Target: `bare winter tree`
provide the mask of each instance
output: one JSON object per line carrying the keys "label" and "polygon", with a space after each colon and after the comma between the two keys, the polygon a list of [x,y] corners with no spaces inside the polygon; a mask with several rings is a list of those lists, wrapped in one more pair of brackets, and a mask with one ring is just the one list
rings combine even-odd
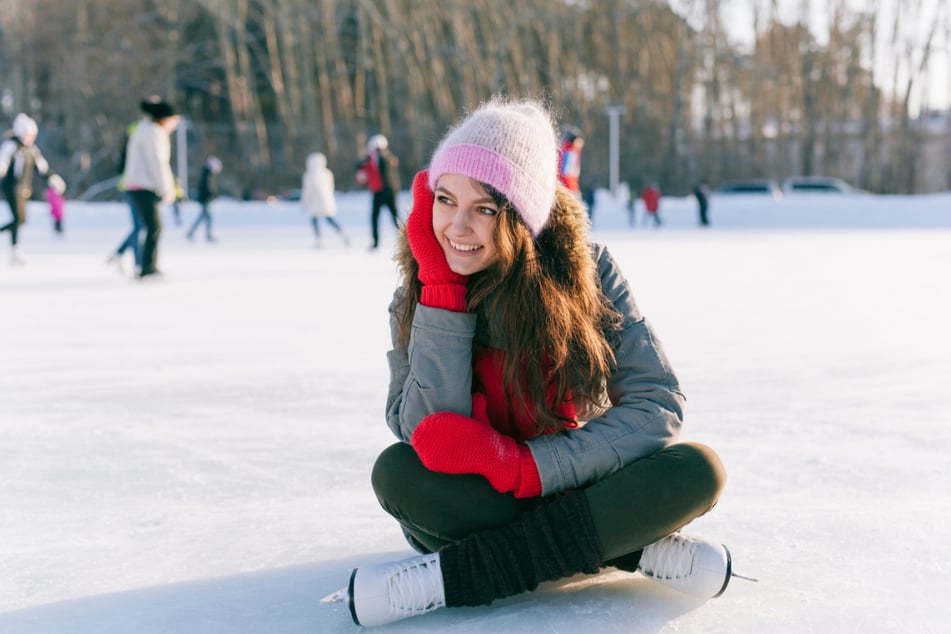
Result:
{"label": "bare winter tree", "polygon": [[[581,126],[586,138],[584,180],[607,184],[608,105],[621,104],[621,177],[636,186],[657,179],[669,193],[686,193],[698,176],[713,184],[730,177],[823,173],[845,177],[875,191],[917,191],[951,186],[951,167],[926,182],[920,166],[925,164],[920,114],[932,60],[950,44],[948,3],[900,0],[901,10],[884,22],[879,0],[858,8],[845,0],[826,2],[827,23],[817,28],[805,0],[794,22],[784,22],[774,0],[749,0],[756,27],[751,46],[731,42],[714,0],[586,0],[321,0],[74,0],[0,0],[0,108],[7,119],[23,109],[41,121],[44,148],[78,193],[93,182],[112,176],[126,125],[137,116],[138,100],[155,93],[174,101],[188,118],[188,162],[196,168],[211,151],[227,161],[221,185],[235,194],[263,190],[274,193],[297,185],[307,153],[324,151],[341,187],[347,187],[359,152],[370,134],[387,133],[408,177],[425,164],[437,139],[463,112],[495,94],[542,98],[550,103],[561,124]],[[874,65],[882,57],[895,59],[894,74],[886,76]]]}

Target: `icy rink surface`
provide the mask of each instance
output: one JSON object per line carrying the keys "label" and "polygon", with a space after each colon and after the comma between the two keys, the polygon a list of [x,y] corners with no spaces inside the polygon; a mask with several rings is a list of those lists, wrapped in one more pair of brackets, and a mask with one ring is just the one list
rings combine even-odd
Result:
{"label": "icy rink surface", "polygon": [[[346,605],[319,605],[318,598],[346,584],[352,567],[411,555],[394,522],[379,508],[369,486],[369,472],[376,454],[394,440],[383,421],[389,341],[386,308],[398,277],[390,257],[395,240],[385,218],[381,251],[368,253],[368,198],[357,194],[340,196],[340,218],[354,242],[346,249],[325,225],[322,248],[316,250],[307,220],[295,205],[219,202],[214,209],[219,244],[182,238],[197,207],[185,204],[181,228],[167,211],[159,261],[169,280],[160,284],[135,283],[103,263],[128,227],[124,205],[67,203],[65,237],[52,237],[44,205],[33,202],[21,239],[25,268],[9,267],[7,234],[0,234],[0,621],[1,633],[331,633],[356,631]],[[951,613],[951,194],[915,197],[803,197],[781,201],[713,198],[712,228],[696,228],[691,199],[665,199],[663,230],[628,229],[626,212],[601,191],[592,237],[607,244],[624,269],[641,308],[655,326],[688,394],[684,439],[703,441],[719,451],[731,478],[717,508],[684,531],[727,543],[737,572],[760,579],[758,585],[735,579],[723,597],[705,603],[687,599],[639,576],[617,573],[575,579],[483,608],[449,609],[387,627],[390,632],[518,633],[819,632],[945,632]]]}

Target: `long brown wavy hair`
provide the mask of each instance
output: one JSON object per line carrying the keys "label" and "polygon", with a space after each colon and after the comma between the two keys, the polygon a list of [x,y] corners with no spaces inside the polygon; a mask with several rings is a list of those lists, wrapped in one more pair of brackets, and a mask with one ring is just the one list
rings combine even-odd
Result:
{"label": "long brown wavy hair", "polygon": [[[559,185],[549,224],[535,240],[505,197],[491,187],[481,184],[500,207],[494,241],[499,254],[498,261],[486,270],[469,277],[466,309],[482,320],[491,318],[502,334],[505,356],[503,379],[513,397],[534,407],[537,432],[560,431],[568,423],[555,413],[555,405],[570,397],[579,413],[587,405],[603,405],[606,381],[616,362],[607,335],[620,327],[621,317],[604,298],[588,238],[588,220],[583,206],[568,190]],[[408,346],[415,307],[419,301],[422,286],[418,279],[418,264],[412,255],[404,229],[400,234],[395,258],[403,277],[403,304],[396,307],[399,345]],[[550,402],[545,393],[550,383],[555,387],[554,399]]]}

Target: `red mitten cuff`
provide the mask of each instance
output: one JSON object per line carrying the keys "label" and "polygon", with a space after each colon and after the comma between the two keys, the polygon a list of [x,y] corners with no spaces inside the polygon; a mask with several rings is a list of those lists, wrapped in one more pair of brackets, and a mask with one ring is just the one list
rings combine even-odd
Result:
{"label": "red mitten cuff", "polygon": [[420,303],[430,307],[444,309],[457,312],[466,312],[466,299],[467,287],[463,284],[446,283],[444,284],[428,284],[423,286],[421,292]]}
{"label": "red mitten cuff", "polygon": [[514,494],[516,498],[527,498],[540,496],[542,492],[542,485],[536,463],[530,449],[523,445],[519,447],[520,455],[519,465],[520,469],[520,479]]}

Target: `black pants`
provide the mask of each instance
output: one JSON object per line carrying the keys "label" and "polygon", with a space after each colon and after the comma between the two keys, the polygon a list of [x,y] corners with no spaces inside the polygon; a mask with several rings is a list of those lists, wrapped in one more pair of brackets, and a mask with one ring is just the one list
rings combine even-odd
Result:
{"label": "black pants", "polygon": [[[633,570],[644,547],[676,531],[714,506],[725,483],[727,473],[713,449],[698,443],[679,443],[638,461],[602,480],[570,494],[585,494],[604,552],[604,564]],[[445,474],[430,471],[423,465],[410,445],[400,442],[384,450],[375,463],[372,475],[373,488],[383,508],[397,520],[417,550],[434,552],[473,534],[512,523],[523,512],[545,502],[546,498],[519,500],[512,495],[499,493],[482,476]]]}
{"label": "black pants", "polygon": [[11,245],[16,246],[18,242],[18,228],[26,222],[26,197],[19,195],[15,192],[11,191],[4,191],[4,196],[10,208],[12,216],[11,221],[0,228],[0,232],[5,231],[10,231],[11,237]]}
{"label": "black pants", "polygon": [[128,190],[128,194],[130,202],[138,214],[146,230],[145,238],[142,250],[141,267],[140,275],[144,276],[157,272],[157,249],[162,227],[159,206],[161,200],[154,192],[146,190]]}
{"label": "black pants", "polygon": [[389,189],[373,193],[372,203],[371,222],[373,246],[375,248],[379,246],[379,219],[382,207],[386,206],[390,212],[394,227],[399,227],[399,217],[396,206],[395,193]]}

